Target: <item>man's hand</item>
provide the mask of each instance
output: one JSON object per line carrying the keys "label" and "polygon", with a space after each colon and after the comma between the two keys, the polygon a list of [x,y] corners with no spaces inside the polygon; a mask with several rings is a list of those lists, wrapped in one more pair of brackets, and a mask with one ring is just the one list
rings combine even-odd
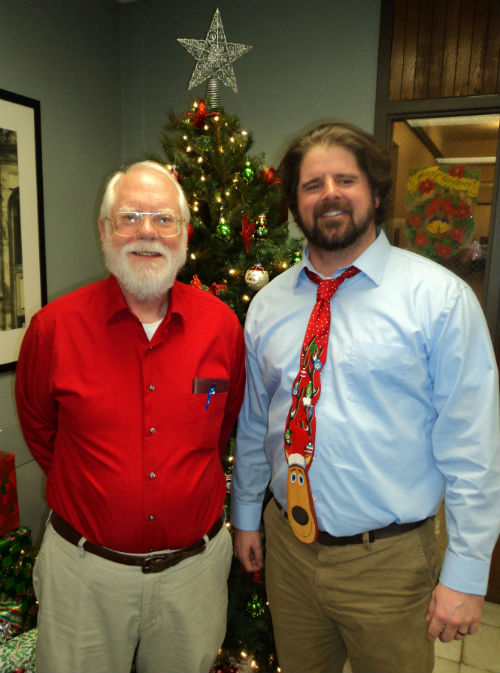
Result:
{"label": "man's hand", "polygon": [[449,642],[455,639],[460,640],[468,634],[475,634],[479,628],[479,624],[483,609],[484,597],[479,595],[462,593],[446,587],[439,583],[432,594],[427,617],[428,624],[427,641],[434,642],[437,637],[444,642]]}
{"label": "man's hand", "polygon": [[263,557],[260,534],[260,531],[247,531],[234,529],[234,554],[244,567],[247,572],[254,572],[260,570],[263,566]]}

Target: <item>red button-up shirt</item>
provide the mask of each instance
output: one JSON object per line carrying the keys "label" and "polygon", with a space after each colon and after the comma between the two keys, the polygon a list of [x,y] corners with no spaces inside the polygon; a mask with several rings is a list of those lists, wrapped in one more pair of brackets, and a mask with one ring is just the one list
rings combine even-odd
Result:
{"label": "red button-up shirt", "polygon": [[23,341],[16,375],[16,396],[21,427],[30,450],[47,475],[47,504],[88,540],[124,552],[137,553],[185,547],[203,536],[222,512],[226,486],[221,460],[242,401],[244,386],[244,346],[242,330],[236,316],[222,301],[203,291],[175,282],[170,294],[168,312],[151,341],[127,305],[114,276],[53,301],[34,316]]}

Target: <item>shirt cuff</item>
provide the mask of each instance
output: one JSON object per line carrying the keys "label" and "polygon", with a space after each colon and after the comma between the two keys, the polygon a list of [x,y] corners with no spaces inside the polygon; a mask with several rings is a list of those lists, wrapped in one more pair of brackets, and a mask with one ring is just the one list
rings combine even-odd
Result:
{"label": "shirt cuff", "polygon": [[233,502],[231,510],[231,525],[235,528],[241,530],[252,531],[259,530],[260,526],[262,508],[262,504],[254,505],[246,505],[238,504]]}
{"label": "shirt cuff", "polygon": [[478,595],[486,595],[489,576],[490,562],[476,559],[467,559],[458,556],[447,549],[444,559],[440,575],[440,583],[449,588],[460,592]]}

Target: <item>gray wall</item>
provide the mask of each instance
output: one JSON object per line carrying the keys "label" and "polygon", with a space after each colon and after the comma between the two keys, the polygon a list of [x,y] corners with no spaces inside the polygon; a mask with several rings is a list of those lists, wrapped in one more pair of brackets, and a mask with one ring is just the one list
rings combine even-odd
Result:
{"label": "gray wall", "polygon": [[[105,176],[120,163],[142,157],[143,149],[156,150],[167,108],[172,107],[179,115],[188,110],[191,103],[205,94],[205,83],[188,92],[187,87],[195,61],[175,40],[179,37],[204,39],[216,6],[220,9],[227,40],[252,45],[253,49],[233,64],[239,90],[238,95],[221,85],[222,105],[255,135],[254,153],[265,152],[269,164],[276,165],[286,144],[299,130],[325,119],[346,119],[373,131],[380,5],[379,0],[271,0],[219,0],[218,6],[196,0],[143,0],[121,4],[111,0],[0,0],[0,87],[41,101],[43,177],[44,187],[48,293],[50,300],[104,275],[95,227],[99,191]],[[14,407],[12,374],[0,374],[0,450],[15,452],[21,521],[32,528],[35,541],[39,541],[46,509],[43,500],[43,478],[21,438]]]}
{"label": "gray wall", "polygon": [[[96,195],[104,175],[121,162],[121,91],[119,5],[109,0],[0,0],[0,88],[39,100],[41,107],[43,179],[48,295],[51,300],[104,274],[95,231]],[[44,482],[41,471],[32,459],[20,433],[15,411],[13,395],[14,375],[0,373],[0,450],[15,452],[21,522],[32,528],[34,540],[38,540],[45,513]]]}
{"label": "gray wall", "polygon": [[177,42],[177,38],[205,39],[215,7],[219,7],[227,41],[252,45],[252,49],[233,64],[239,91],[236,95],[230,88],[221,85],[221,101],[227,112],[238,116],[243,126],[254,133],[254,153],[265,152],[270,164],[278,163],[281,152],[301,128],[323,120],[335,118],[349,120],[369,131],[373,130],[378,47],[380,1],[376,0],[240,0],[221,0],[213,4],[196,0],[146,0],[122,5],[123,139],[124,156],[139,156],[144,148],[157,150],[159,136],[167,108],[171,107],[179,114],[188,111],[192,102],[205,95],[206,83],[186,90],[196,60]]}

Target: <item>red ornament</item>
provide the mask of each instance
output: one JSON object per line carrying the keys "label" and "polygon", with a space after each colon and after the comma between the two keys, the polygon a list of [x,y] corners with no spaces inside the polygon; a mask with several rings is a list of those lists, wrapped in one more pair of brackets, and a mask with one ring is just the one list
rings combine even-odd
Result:
{"label": "red ornament", "polygon": [[252,245],[251,239],[255,230],[256,224],[250,222],[247,214],[243,212],[242,217],[242,227],[241,234],[247,254],[248,254],[253,244]]}
{"label": "red ornament", "polygon": [[195,230],[192,224],[189,222],[187,225],[187,231],[188,243],[192,241],[191,240],[195,232]]}
{"label": "red ornament", "polygon": [[197,275],[195,274],[190,282],[190,285],[199,289],[203,289],[203,285],[201,281]]}
{"label": "red ornament", "polygon": [[218,296],[220,293],[228,291],[226,285],[222,284],[218,284],[214,282],[213,282],[211,286],[208,290],[212,295]]}
{"label": "red ornament", "polygon": [[275,183],[280,183],[281,181],[277,176],[276,178],[274,166],[267,167],[263,166],[261,177],[263,184],[268,185]]}
{"label": "red ornament", "polygon": [[204,124],[207,117],[215,116],[218,112],[208,113],[203,97],[202,99],[201,97],[197,106],[196,112],[192,113],[185,113],[185,116],[193,117],[192,121],[194,126],[201,128]]}

